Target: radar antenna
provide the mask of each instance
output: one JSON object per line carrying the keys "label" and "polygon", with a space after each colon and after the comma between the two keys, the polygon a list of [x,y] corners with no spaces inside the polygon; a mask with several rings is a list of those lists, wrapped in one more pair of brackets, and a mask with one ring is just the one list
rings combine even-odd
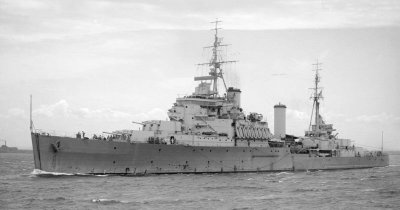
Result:
{"label": "radar antenna", "polygon": [[227,87],[223,75],[223,70],[220,66],[227,63],[234,63],[238,61],[231,60],[227,61],[223,60],[222,56],[220,56],[220,49],[218,48],[225,46],[229,46],[226,44],[221,44],[223,39],[223,38],[219,37],[218,35],[219,29],[218,24],[222,22],[218,18],[214,21],[209,23],[215,24],[215,27],[211,30],[215,31],[214,38],[214,42],[212,46],[204,47],[207,48],[211,48],[212,50],[212,56],[209,62],[205,63],[201,63],[197,65],[208,65],[210,68],[209,76],[205,76],[195,77],[195,81],[199,81],[210,80],[213,82],[213,86],[212,95],[218,96],[218,78],[221,78],[223,82],[225,89],[225,91],[227,91]]}

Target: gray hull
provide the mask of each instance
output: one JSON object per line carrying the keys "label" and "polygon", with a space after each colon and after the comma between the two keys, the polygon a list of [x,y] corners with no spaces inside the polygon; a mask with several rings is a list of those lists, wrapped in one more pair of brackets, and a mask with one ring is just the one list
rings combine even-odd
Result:
{"label": "gray hull", "polygon": [[388,166],[388,155],[368,157],[311,157],[301,154],[292,154],[287,147],[278,148],[246,147],[207,147],[176,145],[137,143],[115,142],[96,140],[86,140],[66,137],[48,136],[36,134],[32,134],[32,140],[35,168],[49,172],[77,173],[92,174],[133,174],[184,173],[209,173],[232,172],[290,171],[297,170],[342,169]]}

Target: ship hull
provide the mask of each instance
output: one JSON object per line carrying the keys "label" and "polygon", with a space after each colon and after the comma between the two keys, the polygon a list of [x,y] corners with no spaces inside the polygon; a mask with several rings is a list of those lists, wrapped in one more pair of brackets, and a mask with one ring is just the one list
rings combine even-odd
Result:
{"label": "ship hull", "polygon": [[388,165],[388,157],[384,155],[370,158],[364,157],[336,158],[320,158],[297,154],[291,154],[289,148],[285,147],[278,148],[248,147],[217,147],[195,146],[117,142],[62,137],[42,135],[32,133],[32,140],[35,168],[49,172],[57,172],[79,174],[124,174],[129,175],[152,174],[181,173],[205,173],[283,171],[329,169],[341,169],[375,167]]}
{"label": "ship hull", "polygon": [[375,167],[383,167],[389,165],[389,159],[388,155],[374,156],[352,157],[311,157],[307,154],[294,154],[293,162],[294,170],[298,171],[305,170],[324,170],[347,169],[368,168]]}

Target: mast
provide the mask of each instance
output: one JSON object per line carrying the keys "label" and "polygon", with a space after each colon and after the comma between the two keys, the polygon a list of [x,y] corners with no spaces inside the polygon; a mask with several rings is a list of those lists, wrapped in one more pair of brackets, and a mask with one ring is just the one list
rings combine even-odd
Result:
{"label": "mast", "polygon": [[211,48],[212,50],[212,56],[210,60],[210,62],[198,64],[199,65],[208,65],[210,68],[209,76],[205,76],[195,77],[194,80],[197,81],[211,80],[213,84],[212,91],[212,95],[217,96],[218,96],[218,78],[221,78],[223,82],[225,89],[225,91],[227,91],[227,87],[223,76],[223,70],[221,67],[223,64],[236,62],[238,61],[224,61],[222,57],[222,56],[219,55],[220,49],[220,47],[227,46],[229,45],[225,44],[221,44],[222,42],[222,38],[218,36],[219,29],[218,24],[223,22],[217,19],[214,21],[209,23],[215,24],[214,28],[210,30],[216,31],[215,32],[214,37],[214,42],[212,46],[206,47],[204,48]]}
{"label": "mast", "polygon": [[318,58],[317,61],[313,66],[315,66],[315,69],[312,71],[315,71],[314,86],[313,88],[312,88],[314,92],[311,98],[313,99],[315,107],[315,133],[319,136],[320,127],[320,123],[319,104],[320,106],[319,100],[322,99],[323,99],[322,92],[322,88],[318,86],[321,78],[318,71],[323,70],[319,67],[323,64],[318,62]]}
{"label": "mast", "polygon": [[[218,70],[220,66],[218,62],[218,48],[221,42],[219,41],[218,34],[218,29],[222,29],[220,28],[218,28],[218,23],[223,22],[216,19],[216,21],[210,23],[215,23],[215,28],[211,30],[213,30],[215,31],[214,40],[212,51],[213,55],[212,54],[212,59],[210,63],[210,66],[212,66],[210,69],[210,75],[214,76],[213,88],[213,92],[216,93],[218,93],[218,88],[217,84],[218,80],[218,75],[217,68]],[[221,74],[221,78],[222,76],[222,70],[220,70]]]}
{"label": "mast", "polygon": [[383,152],[383,134],[384,134],[382,130],[382,133],[381,142],[382,140],[381,145],[381,152]]}
{"label": "mast", "polygon": [[32,95],[30,95],[30,128],[31,134],[33,131],[33,127],[32,112]]}

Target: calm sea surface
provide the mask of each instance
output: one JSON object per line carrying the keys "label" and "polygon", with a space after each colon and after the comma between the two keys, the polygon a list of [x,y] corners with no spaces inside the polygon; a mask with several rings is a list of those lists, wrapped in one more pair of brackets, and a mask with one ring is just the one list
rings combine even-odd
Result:
{"label": "calm sea surface", "polygon": [[390,155],[390,167],[352,170],[301,172],[218,174],[190,175],[157,175],[142,177],[50,175],[45,177],[35,175],[33,171],[33,155],[29,153],[20,153],[10,154],[0,153],[0,209],[400,209],[400,155]]}

